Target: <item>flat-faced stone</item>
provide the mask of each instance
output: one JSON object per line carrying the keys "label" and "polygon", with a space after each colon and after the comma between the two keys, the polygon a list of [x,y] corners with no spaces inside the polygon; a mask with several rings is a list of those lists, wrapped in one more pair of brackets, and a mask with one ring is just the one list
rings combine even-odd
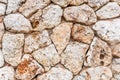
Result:
{"label": "flat-faced stone", "polygon": [[72,72],[73,72],[74,75],[78,74],[78,73],[82,68],[84,58],[85,60],[85,55],[87,50],[89,46],[89,45],[82,43],[74,42],[70,42],[67,46],[65,50],[61,55],[61,63],[68,69]]}
{"label": "flat-faced stone", "polygon": [[102,20],[97,22],[93,27],[93,28],[96,32],[98,36],[102,39],[106,41],[110,44],[113,45],[119,42],[120,42],[120,19],[118,18],[110,20]]}
{"label": "flat-faced stone", "polygon": [[52,67],[50,66],[53,66],[59,62],[60,60],[60,58],[56,50],[54,45],[52,44],[48,46],[47,47],[38,49],[38,50],[33,52],[32,54],[35,59],[41,64],[44,66],[46,72],[47,71]]}
{"label": "flat-faced stone", "polygon": [[30,53],[38,49],[38,48],[48,46],[50,43],[51,45],[51,39],[50,41],[49,35],[47,30],[45,30],[41,32],[34,32],[30,34],[27,35],[27,37],[25,37],[25,41],[24,50],[25,53]]}
{"label": "flat-faced stone", "polygon": [[0,48],[0,66],[1,68],[4,64],[4,59],[3,54]]}
{"label": "flat-faced stone", "polygon": [[2,3],[0,3],[0,16],[1,16],[5,15],[6,5]]}
{"label": "flat-faced stone", "polygon": [[68,43],[70,39],[71,30],[72,26],[72,23],[62,22],[64,23],[62,23],[54,28],[53,31],[52,35],[51,33],[51,38],[56,47],[56,48],[58,51],[58,53],[61,53],[64,49]]}
{"label": "flat-faced stone", "polygon": [[2,38],[5,31],[4,28],[3,22],[1,22],[0,25],[0,48],[2,48],[2,44],[1,46],[2,42]]}
{"label": "flat-faced stone", "polygon": [[94,36],[94,32],[92,30],[89,26],[85,26],[80,24],[74,24],[74,26],[72,28],[72,37],[75,41],[82,42],[89,44],[90,44]]}
{"label": "flat-faced stone", "polygon": [[7,30],[13,32],[18,32],[27,33],[31,31],[32,29],[32,27],[30,21],[24,17],[24,16],[19,13],[14,13],[16,14],[10,14],[6,16],[5,15],[4,21],[6,29]]}
{"label": "flat-faced stone", "polygon": [[98,18],[103,19],[107,19],[117,17],[120,15],[120,7],[117,3],[113,2],[110,2],[97,11],[96,12],[96,16],[97,14]]}
{"label": "flat-faced stone", "polygon": [[86,58],[84,64],[86,66],[106,66],[110,64],[112,60],[112,54],[111,49],[106,42],[103,41],[99,38],[95,37],[92,42],[90,46],[90,50],[89,48],[87,55],[86,53]]}
{"label": "flat-faced stone", "polygon": [[96,16],[93,9],[88,6],[89,5],[84,4],[79,6],[74,6],[68,7],[64,9],[64,16],[63,14],[64,18],[68,21],[71,21],[83,23],[89,25],[95,23],[97,20]]}
{"label": "flat-faced stone", "polygon": [[72,0],[70,3],[70,5],[74,5],[78,6],[83,3],[88,1],[86,0]]}
{"label": "flat-faced stone", "polygon": [[22,34],[18,34],[6,33],[3,35],[2,44],[2,51],[6,62],[12,65],[13,66],[17,66],[21,60],[23,48],[24,40],[24,35]]}
{"label": "flat-faced stone", "polygon": [[24,55],[21,61],[17,67],[16,72],[16,78],[22,80],[30,80],[38,74],[40,74],[44,72],[44,70],[41,65],[34,60],[31,55],[27,54],[24,54]]}

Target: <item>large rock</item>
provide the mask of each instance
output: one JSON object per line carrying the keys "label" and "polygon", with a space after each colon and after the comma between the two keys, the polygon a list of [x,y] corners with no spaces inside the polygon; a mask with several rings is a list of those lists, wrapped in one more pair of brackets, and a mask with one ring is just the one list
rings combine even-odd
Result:
{"label": "large rock", "polygon": [[0,16],[1,16],[5,15],[6,5],[2,3],[0,3]]}

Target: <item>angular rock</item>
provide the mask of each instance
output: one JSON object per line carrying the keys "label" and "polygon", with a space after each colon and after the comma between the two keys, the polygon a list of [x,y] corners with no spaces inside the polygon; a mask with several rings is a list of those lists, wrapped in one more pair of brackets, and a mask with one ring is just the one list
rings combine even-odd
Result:
{"label": "angular rock", "polygon": [[22,59],[22,60],[17,67],[16,72],[16,78],[22,80],[30,80],[38,74],[40,74],[44,72],[44,70],[41,65],[40,65],[33,59],[31,55],[27,54],[24,54],[23,58]]}
{"label": "angular rock", "polygon": [[70,5],[74,5],[78,6],[83,3],[88,1],[86,0],[72,0],[70,3]]}
{"label": "angular rock", "polygon": [[4,28],[3,22],[1,23],[0,24],[0,48],[2,48],[2,44],[1,46],[2,42],[2,38],[5,31]]}
{"label": "angular rock", "polygon": [[24,40],[24,34],[19,34],[5,33],[2,40],[2,51],[6,62],[12,65],[13,66],[17,66],[21,60],[23,48]]}
{"label": "angular rock", "polygon": [[42,75],[39,75],[37,78],[37,80],[72,80],[73,74],[69,71],[66,69],[62,67],[58,67],[60,66],[56,67],[52,67],[51,70],[46,73]]}
{"label": "angular rock", "polygon": [[106,66],[110,64],[112,60],[112,54],[111,49],[108,45],[107,43],[96,37],[95,37],[92,42],[90,46],[90,50],[89,48],[87,55],[86,53],[86,58],[84,64],[86,66],[93,66],[91,67],[96,66]]}
{"label": "angular rock", "polygon": [[111,80],[112,76],[112,74],[111,70],[107,67],[98,66],[100,67],[90,68],[86,69],[82,71],[79,75],[75,76],[73,80]]}
{"label": "angular rock", "polygon": [[119,42],[120,42],[120,19],[118,18],[110,20],[102,20],[97,22],[93,27],[93,28],[96,32],[98,36],[102,39],[106,41],[110,44],[113,45]]}
{"label": "angular rock", "polygon": [[22,5],[22,7],[20,7],[19,12],[21,12],[24,16],[29,17],[35,12],[39,9],[43,8],[49,4],[50,2],[50,0],[26,0],[25,4]]}
{"label": "angular rock", "polygon": [[2,3],[0,3],[0,16],[1,16],[5,15],[6,5]]}
{"label": "angular rock", "polygon": [[14,32],[18,32],[27,33],[31,31],[32,29],[32,27],[30,21],[25,18],[24,16],[19,13],[14,13],[16,14],[10,14],[6,16],[5,16],[4,20],[5,26],[8,31]]}
{"label": "angular rock", "polygon": [[38,48],[47,46],[51,44],[51,41],[48,33],[47,30],[45,30],[41,32],[34,32],[30,34],[29,33],[25,39],[24,52],[26,53],[30,53],[38,49]]}
{"label": "angular rock", "polygon": [[104,6],[100,9],[97,11],[96,12],[96,16],[97,14],[98,18],[103,19],[108,19],[112,18],[117,17],[120,15],[120,7],[117,3],[113,2],[109,2],[108,4]]}
{"label": "angular rock", "polygon": [[92,30],[89,26],[85,26],[80,24],[74,24],[74,26],[72,28],[72,38],[77,41],[79,42],[83,42],[89,44],[90,44],[94,36],[94,32]]}
{"label": "angular rock", "polygon": [[3,80],[16,80],[14,76],[15,74],[14,68],[11,66],[5,66],[1,68],[0,69],[0,79]]}
{"label": "angular rock", "polygon": [[93,9],[88,6],[89,5],[84,4],[80,6],[74,6],[68,7],[64,9],[64,16],[63,14],[64,18],[68,21],[71,21],[83,23],[87,25],[89,25],[94,23],[98,20],[97,19]]}
{"label": "angular rock", "polygon": [[0,48],[0,66],[1,68],[4,64],[4,59],[3,54]]}
{"label": "angular rock", "polygon": [[60,53],[64,50],[70,39],[71,30],[72,26],[72,23],[62,22],[64,23],[62,23],[54,28],[53,31],[52,35],[51,33],[51,38],[56,47],[57,50],[59,54]]}
{"label": "angular rock", "polygon": [[114,57],[119,57],[120,59],[120,44],[117,44],[111,47],[114,48],[112,50],[113,52],[112,53]]}
{"label": "angular rock", "polygon": [[59,62],[60,60],[60,58],[56,50],[54,45],[52,44],[47,47],[38,49],[38,50],[33,52],[32,54],[35,59],[41,64],[44,66],[46,72],[47,71],[52,67],[50,66],[53,66]]}
{"label": "angular rock", "polygon": [[75,42],[70,42],[63,53],[61,55],[61,63],[68,69],[72,72],[73,72],[74,75],[78,74],[78,73],[82,68],[84,58],[85,60],[85,55],[87,50],[89,46],[89,45],[81,43]]}

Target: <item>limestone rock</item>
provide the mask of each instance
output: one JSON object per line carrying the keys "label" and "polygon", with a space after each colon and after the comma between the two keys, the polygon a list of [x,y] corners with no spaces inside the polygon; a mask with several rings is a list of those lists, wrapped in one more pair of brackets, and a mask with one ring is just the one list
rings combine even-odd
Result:
{"label": "limestone rock", "polygon": [[27,54],[24,54],[23,58],[22,59],[22,60],[17,67],[16,72],[16,78],[22,80],[30,80],[38,74],[42,74],[40,73],[44,72],[44,70],[41,65],[40,65],[33,59],[31,55]]}
{"label": "limestone rock", "polygon": [[19,34],[5,33],[2,40],[2,51],[6,62],[12,65],[13,66],[17,66],[19,63],[21,59],[22,55],[23,46],[24,42],[24,35],[23,34]]}
{"label": "limestone rock", "polygon": [[5,26],[8,31],[15,32],[20,32],[27,33],[31,31],[32,29],[32,27],[30,21],[25,18],[24,16],[19,13],[14,13],[16,14],[10,14],[6,16],[5,16],[4,20]]}
{"label": "limestone rock", "polygon": [[70,3],[70,5],[74,5],[78,6],[83,3],[88,1],[86,0],[72,0]]}
{"label": "limestone rock", "polygon": [[87,50],[89,46],[86,44],[75,42],[70,42],[63,53],[61,55],[61,63],[68,69],[72,72],[73,72],[74,75],[78,74],[78,73],[82,68],[84,58],[85,60],[85,55]]}
{"label": "limestone rock", "polygon": [[71,21],[83,23],[87,25],[89,25],[95,23],[97,21],[96,16],[93,9],[88,6],[89,5],[84,4],[80,6],[74,6],[68,7],[64,9],[64,16],[63,14],[64,18],[68,21]]}
{"label": "limestone rock", "polygon": [[2,38],[5,31],[4,28],[3,22],[1,23],[0,24],[0,48],[2,48],[2,44],[1,46],[2,42]]}
{"label": "limestone rock", "polygon": [[6,5],[2,3],[0,3],[0,16],[6,15],[5,14]]}
{"label": "limestone rock", "polygon": [[4,59],[2,51],[0,49],[0,66],[1,68],[4,64]]}

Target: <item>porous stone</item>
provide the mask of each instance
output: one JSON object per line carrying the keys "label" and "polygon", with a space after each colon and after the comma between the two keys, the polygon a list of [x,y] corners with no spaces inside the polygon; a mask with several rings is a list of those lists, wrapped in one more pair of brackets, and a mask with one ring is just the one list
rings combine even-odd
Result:
{"label": "porous stone", "polygon": [[17,66],[21,60],[23,48],[24,40],[24,34],[14,34],[6,32],[3,36],[2,43],[2,51],[6,62],[12,65],[13,66]]}
{"label": "porous stone", "polygon": [[0,48],[2,48],[2,38],[5,31],[4,28],[3,22],[1,22],[0,25]]}
{"label": "porous stone", "polygon": [[16,32],[27,33],[31,31],[32,29],[32,27],[30,21],[24,17],[24,16],[19,13],[14,13],[16,14],[10,14],[6,16],[5,15],[4,21],[6,29],[7,30],[11,32]]}
{"label": "porous stone", "polygon": [[44,48],[41,48],[37,50],[32,53],[33,57],[41,64],[44,66],[45,70],[45,71],[49,71],[51,67],[58,63],[60,60],[60,58],[56,50],[54,45],[52,44]]}
{"label": "porous stone", "polygon": [[108,20],[103,20],[96,22],[96,23],[93,27],[93,28],[96,32],[98,36],[102,39],[106,41],[110,44],[113,45],[119,42],[120,42],[120,32],[119,34],[120,30],[120,19],[118,18],[114,19]]}
{"label": "porous stone", "polygon": [[119,57],[120,59],[120,44],[115,44],[117,45],[112,46],[112,53],[114,57]]}
{"label": "porous stone", "polygon": [[42,74],[44,71],[44,70],[41,65],[40,65],[33,59],[31,55],[27,54],[24,54],[23,58],[22,59],[22,60],[17,67],[16,71],[16,75],[14,76],[18,79],[23,80],[30,80],[38,74]]}
{"label": "porous stone", "polygon": [[83,3],[88,1],[86,0],[72,0],[70,3],[70,5],[74,5],[78,6]]}
{"label": "porous stone", "polygon": [[92,30],[89,26],[85,26],[80,24],[74,24],[74,26],[72,28],[72,36],[73,40],[80,42],[81,42],[85,43],[90,44],[94,36],[94,32]]}
{"label": "porous stone", "polygon": [[85,55],[87,50],[89,46],[89,45],[82,43],[74,42],[70,42],[67,46],[65,50],[61,55],[61,63],[68,69],[72,72],[73,72],[74,75],[78,74],[78,73],[82,68],[84,58],[85,60]]}
{"label": "porous stone", "polygon": [[106,42],[103,41],[99,38],[95,37],[92,42],[90,46],[90,50],[89,48],[87,55],[86,53],[86,58],[84,64],[86,66],[93,66],[91,67],[98,66],[106,66],[110,64],[112,60],[112,54],[111,49]]}
{"label": "porous stone", "polygon": [[62,67],[58,67],[60,66],[56,67],[52,67],[51,70],[46,73],[42,75],[39,75],[37,78],[37,80],[72,80],[73,74],[68,70]]}
{"label": "porous stone", "polygon": [[68,7],[64,9],[64,16],[63,14],[64,18],[68,21],[71,21],[83,23],[87,25],[89,25],[95,23],[97,20],[94,10],[87,5],[85,4],[78,6],[74,6]]}
{"label": "porous stone", "polygon": [[0,3],[0,16],[1,16],[5,15],[6,5],[2,3]]}
{"label": "porous stone", "polygon": [[97,11],[96,12],[96,16],[97,14],[98,18],[103,19],[108,19],[112,18],[117,17],[120,15],[120,7],[117,3],[113,2],[110,2]]}
{"label": "porous stone", "polygon": [[1,68],[4,64],[4,59],[3,54],[0,48],[0,66]]}
{"label": "porous stone", "polygon": [[66,22],[64,22],[54,28],[53,31],[52,35],[51,33],[51,38],[53,42],[54,43],[56,48],[58,52],[58,53],[62,53],[63,49],[64,50],[70,39],[71,30],[72,26],[72,23]]}
{"label": "porous stone", "polygon": [[111,70],[107,67],[98,66],[100,67],[95,67],[86,69],[84,70],[78,75],[73,78],[73,80],[111,80],[112,76],[112,74]]}

